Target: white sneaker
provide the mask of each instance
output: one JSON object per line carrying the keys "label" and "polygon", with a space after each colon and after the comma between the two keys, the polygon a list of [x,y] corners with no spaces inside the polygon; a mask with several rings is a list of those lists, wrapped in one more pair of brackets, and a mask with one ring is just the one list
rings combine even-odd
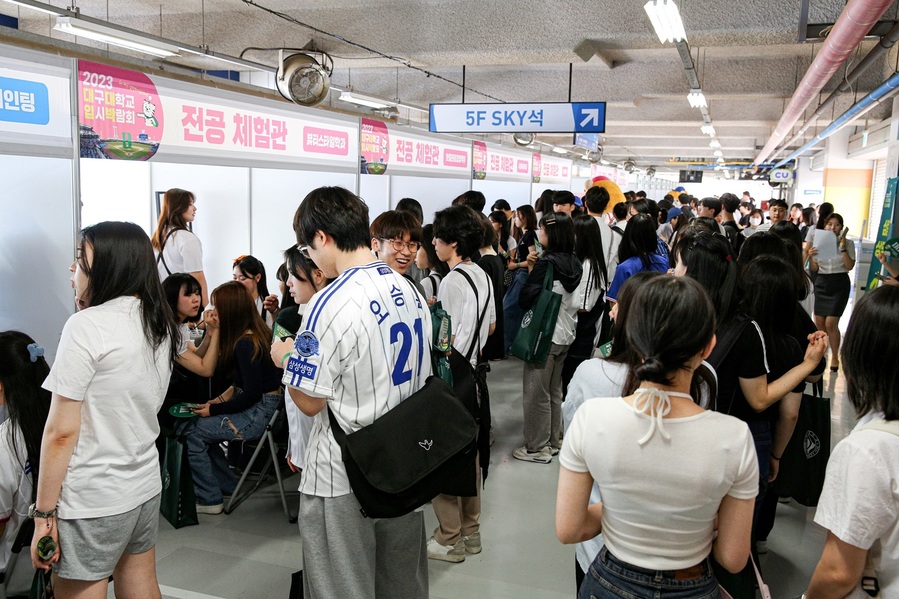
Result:
{"label": "white sneaker", "polygon": [[469,536],[462,536],[465,552],[469,554],[479,554],[482,550],[481,538],[480,531]]}
{"label": "white sneaker", "polygon": [[223,503],[213,505],[204,505],[196,504],[196,511],[198,514],[217,515],[222,513],[224,508]]}
{"label": "white sneaker", "polygon": [[465,560],[465,550],[464,541],[460,539],[454,546],[446,546],[439,544],[432,536],[427,543],[427,551],[429,559],[444,561],[455,563],[461,562]]}
{"label": "white sneaker", "polygon": [[531,462],[549,464],[552,460],[552,456],[551,449],[547,447],[542,448],[540,451],[529,451],[526,446],[513,450],[513,457],[518,460]]}

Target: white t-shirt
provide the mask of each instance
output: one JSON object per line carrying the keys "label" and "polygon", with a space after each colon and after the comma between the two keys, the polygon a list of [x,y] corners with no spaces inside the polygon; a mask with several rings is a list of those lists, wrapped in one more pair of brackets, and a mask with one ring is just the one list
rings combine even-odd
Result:
{"label": "white t-shirt", "polygon": [[[863,417],[852,433],[837,444],[828,462],[824,486],[814,520],[841,540],[856,547],[870,551],[879,581],[882,597],[899,597],[899,436],[881,431],[859,429],[874,419],[883,419],[883,413]],[[868,597],[859,587],[847,597],[862,599]]]}
{"label": "white t-shirt", "polygon": [[[165,280],[170,274],[199,272],[203,270],[203,260],[202,245],[198,237],[192,232],[185,229],[180,229],[172,233],[164,243],[162,259],[158,260],[157,265],[160,279]],[[155,252],[157,258],[160,252]]]}
{"label": "white t-shirt", "polygon": [[[306,458],[306,447],[316,418],[303,414],[290,395],[289,389],[285,388],[285,410],[288,422],[289,441],[287,453],[290,457],[290,462],[299,469],[305,468]],[[298,313],[302,318],[308,304],[298,305]]]}
{"label": "white t-shirt", "polygon": [[[479,354],[488,339],[490,325],[496,322],[496,314],[492,282],[487,274],[475,264],[462,262],[458,264],[440,283],[437,296],[443,308],[451,316],[453,340],[453,347],[465,357],[473,342],[477,321],[487,301],[487,308],[478,335],[478,340],[470,359],[472,366],[476,366]],[[462,270],[467,274],[477,289],[477,302],[475,302],[475,295],[467,280],[458,271]]]}
{"label": "white t-shirt", "polygon": [[[590,359],[581,363],[576,370],[568,386],[568,391],[562,406],[563,428],[567,432],[577,410],[586,400],[596,397],[616,398],[622,394],[628,371],[627,366],[602,359]],[[576,545],[576,559],[583,572],[588,572],[591,564],[603,546],[602,534]],[[589,500],[590,505],[602,501],[598,485],[594,482]]]}
{"label": "white t-shirt", "polygon": [[[607,282],[602,280],[602,276],[600,272],[593,272],[595,271],[592,261],[588,259],[583,262],[583,266],[581,280],[577,288],[574,293],[574,299],[578,310],[591,311],[607,288]],[[597,287],[597,278],[600,279]]]}
{"label": "white t-shirt", "polygon": [[510,253],[517,248],[517,242],[514,237],[510,235],[506,240],[505,245],[505,250]]}
{"label": "white t-shirt", "polygon": [[[552,340],[552,344],[563,345],[570,345],[575,339],[577,325],[579,304],[579,299],[578,295],[579,287],[572,292],[567,291],[559,280],[554,280],[552,291],[562,296],[561,303],[553,333]],[[584,283],[582,279],[579,285]]]}
{"label": "white t-shirt", "polygon": [[264,304],[262,296],[257,296],[255,303],[256,309],[269,329],[272,329],[274,324],[274,315],[269,311],[264,309]]}
{"label": "white t-shirt", "polygon": [[755,447],[747,425],[733,417],[710,411],[687,417],[664,419],[664,430],[671,434],[668,441],[657,431],[643,446],[638,443],[650,427],[651,417],[636,412],[621,398],[593,398],[584,403],[577,412],[565,436],[559,462],[573,472],[589,472],[598,486],[603,500],[603,537],[608,548],[616,557],[635,566],[658,570],[670,570],[690,567],[703,561],[711,552],[714,535],[713,526],[722,498],[727,495],[740,499],[754,499],[758,490],[758,468]]}
{"label": "white t-shirt", "polygon": [[0,572],[6,571],[11,554],[11,548],[22,524],[27,519],[28,507],[31,503],[33,487],[30,464],[27,459],[27,453],[21,431],[16,427],[14,438],[10,438],[11,424],[7,421],[0,425],[0,522],[5,521],[6,526],[0,541]]}
{"label": "white t-shirt", "polygon": [[[296,339],[293,351],[285,366],[284,384],[300,389],[308,395],[325,399],[345,432],[354,432],[369,424],[421,388],[430,374],[431,322],[429,308],[411,283],[380,260],[366,265],[345,270],[336,280],[313,296],[304,316],[302,329]],[[322,497],[337,497],[351,493],[339,446],[331,433],[327,409],[318,412],[306,449],[306,467],[303,471],[300,490],[304,494]]]}
{"label": "white t-shirt", "polygon": [[140,299],[124,296],[81,311],[70,317],[63,330],[55,361],[43,388],[67,398],[82,402],[80,433],[64,479],[58,505],[60,519],[92,518],[120,514],[140,506],[161,491],[158,454],[154,444],[160,432],[156,416],[166,395],[172,368],[168,340],[154,353],[145,340],[140,315]]}

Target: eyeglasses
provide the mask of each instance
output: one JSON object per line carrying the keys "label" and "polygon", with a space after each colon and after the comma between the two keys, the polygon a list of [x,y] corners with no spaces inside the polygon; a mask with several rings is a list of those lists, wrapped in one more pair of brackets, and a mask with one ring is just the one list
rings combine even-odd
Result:
{"label": "eyeglasses", "polygon": [[307,259],[311,259],[311,258],[308,251],[309,247],[305,245],[297,245],[296,248],[299,251],[303,257]]}
{"label": "eyeglasses", "polygon": [[405,242],[401,240],[397,239],[389,239],[381,238],[382,241],[388,241],[395,251],[401,251],[406,247],[411,253],[416,253],[422,244],[420,242],[414,241]]}

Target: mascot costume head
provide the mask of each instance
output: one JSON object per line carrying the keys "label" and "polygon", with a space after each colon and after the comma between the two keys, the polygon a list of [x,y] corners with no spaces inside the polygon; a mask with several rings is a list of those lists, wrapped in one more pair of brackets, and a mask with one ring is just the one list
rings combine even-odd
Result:
{"label": "mascot costume head", "polygon": [[609,193],[610,201],[605,211],[610,213],[615,205],[626,202],[625,197],[619,186],[607,177],[603,176],[597,176],[590,179],[588,179],[585,185],[585,190],[594,187],[602,187]]}

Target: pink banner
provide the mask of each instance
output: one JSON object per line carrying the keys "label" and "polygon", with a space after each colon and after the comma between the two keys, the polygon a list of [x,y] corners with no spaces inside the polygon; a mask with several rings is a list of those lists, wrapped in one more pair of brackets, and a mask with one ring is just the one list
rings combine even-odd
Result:
{"label": "pink banner", "polygon": [[309,152],[343,156],[348,155],[349,147],[349,135],[345,132],[319,128],[315,127],[303,127],[303,144],[304,150]]}
{"label": "pink banner", "polygon": [[371,119],[363,118],[361,129],[361,144],[360,148],[361,160],[361,173],[380,175],[387,171],[389,157],[389,135],[387,125],[383,122]]}
{"label": "pink banner", "polygon": [[444,166],[454,168],[468,168],[468,153],[459,150],[445,149],[444,152]]}
{"label": "pink banner", "polygon": [[81,158],[104,158],[147,161],[156,153],[164,132],[164,118],[162,105],[153,82],[144,74],[101,64],[80,60],[78,64],[79,78],[79,113]]}
{"label": "pink banner", "polygon": [[473,179],[482,180],[486,177],[488,165],[488,150],[486,144],[480,141],[473,141],[473,159],[472,157],[473,166],[472,171]]}

